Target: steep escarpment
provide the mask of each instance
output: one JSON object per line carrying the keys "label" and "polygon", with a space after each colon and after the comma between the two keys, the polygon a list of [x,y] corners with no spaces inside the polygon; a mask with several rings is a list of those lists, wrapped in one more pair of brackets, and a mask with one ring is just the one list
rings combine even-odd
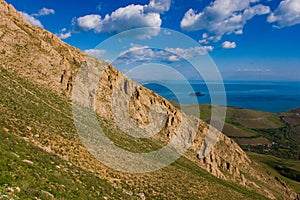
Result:
{"label": "steep escarpment", "polygon": [[[108,63],[89,57],[77,49],[66,44],[59,40],[57,36],[43,29],[35,27],[25,21],[19,13],[11,6],[0,0],[0,64],[3,89],[2,98],[10,97],[11,102],[5,101],[1,104],[0,111],[8,116],[1,118],[3,125],[8,126],[15,135],[20,135],[40,148],[56,154],[62,158],[109,181],[117,188],[123,187],[124,192],[139,194],[142,190],[147,196],[164,198],[171,196],[180,198],[203,195],[209,197],[212,193],[220,198],[225,195],[220,189],[232,194],[236,198],[249,198],[248,193],[229,188],[226,184],[240,185],[248,190],[273,199],[292,199],[295,195],[282,181],[278,180],[259,169],[258,165],[250,160],[242,150],[235,142],[204,122],[196,118],[185,114],[163,98],[151,91],[132,81]],[[88,108],[96,111],[106,135],[121,147],[125,146],[132,151],[140,151],[158,149],[176,138],[186,146],[190,146],[187,152],[174,164],[158,171],[147,174],[129,174],[113,170],[99,162],[86,148],[78,136],[74,127],[70,102],[73,92],[73,99],[75,87],[82,97],[82,103]],[[158,134],[146,140],[142,140],[127,136],[125,129],[132,129],[131,124],[149,134],[158,130]],[[82,67],[87,67],[86,78],[86,83],[94,83],[90,85],[77,85],[76,81]],[[203,169],[224,181],[220,183],[199,169],[199,165]],[[187,194],[178,194],[184,191],[179,189],[183,183],[192,183],[193,188],[187,189],[188,185],[184,186]],[[32,112],[39,109],[43,110],[45,116]],[[24,107],[16,103],[22,100]],[[118,118],[131,120],[115,121]],[[10,88],[11,94],[3,88]],[[164,192],[162,185],[169,189]],[[160,115],[151,114],[153,110]],[[137,148],[141,144],[144,148]],[[8,107],[15,104],[19,106]],[[175,173],[180,170],[180,174]]]}
{"label": "steep escarpment", "polygon": [[[94,108],[99,115],[113,121],[113,114],[111,104],[114,90],[124,90],[124,95],[120,99],[130,99],[130,105],[123,105],[119,104],[118,107],[123,106],[125,111],[128,107],[130,111],[135,111],[131,116],[136,124],[144,125],[149,123],[149,111],[151,106],[156,105],[167,111],[167,116],[166,125],[163,132],[158,136],[160,141],[165,141],[169,142],[174,136],[174,134],[178,134],[185,138],[191,137],[191,147],[185,156],[212,174],[219,178],[238,183],[250,189],[256,190],[273,199],[277,198],[272,193],[269,187],[265,188],[265,185],[271,185],[275,188],[281,188],[282,195],[292,197],[292,191],[282,181],[278,181],[266,174],[261,172],[258,165],[250,160],[246,154],[235,142],[201,120],[198,120],[196,135],[189,135],[189,127],[182,128],[180,132],[175,131],[181,124],[184,116],[191,120],[195,120],[192,116],[187,116],[163,98],[149,90],[140,86],[140,85],[129,80],[117,70],[110,65],[104,70],[98,85],[99,89],[95,97],[95,103]],[[210,145],[215,147],[205,155],[204,145]],[[125,91],[125,84],[127,89],[132,91],[127,93]],[[216,143],[213,138],[219,136]]]}
{"label": "steep escarpment", "polygon": [[61,42],[57,36],[41,28],[33,26],[26,21],[22,16],[12,5],[8,5],[2,0],[0,2],[1,21],[0,24],[1,56],[1,63],[2,67],[13,71],[22,76],[37,82],[59,92],[64,91],[71,91],[71,83],[74,75],[85,57],[85,55],[77,49]]}

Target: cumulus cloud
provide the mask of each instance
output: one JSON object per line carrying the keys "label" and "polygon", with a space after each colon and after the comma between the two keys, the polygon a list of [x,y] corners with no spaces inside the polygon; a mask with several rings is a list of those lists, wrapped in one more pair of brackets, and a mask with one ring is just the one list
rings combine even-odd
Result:
{"label": "cumulus cloud", "polygon": [[78,18],[77,21],[78,26],[85,31],[90,31],[88,30],[94,29],[98,26],[100,25],[101,21],[101,16],[94,14],[90,14],[92,15],[88,15],[81,17]]}
{"label": "cumulus cloud", "polygon": [[151,12],[162,13],[168,11],[170,8],[171,0],[150,0],[149,4],[145,6],[145,11],[147,12]]}
{"label": "cumulus cloud", "polygon": [[232,49],[236,48],[236,43],[234,42],[226,41],[222,43],[222,48],[227,49]]}
{"label": "cumulus cloud", "polygon": [[174,55],[170,55],[172,56],[169,56],[167,60],[170,62],[176,62],[181,60],[178,56]]}
{"label": "cumulus cloud", "polygon": [[30,15],[29,14],[25,12],[21,12],[22,16],[31,24],[35,26],[43,28],[43,26],[40,20],[36,19],[34,16]]}
{"label": "cumulus cloud", "polygon": [[71,32],[69,31],[65,33],[61,33],[57,36],[61,39],[66,39],[72,36]]}
{"label": "cumulus cloud", "polygon": [[[102,17],[96,14],[80,17],[75,21],[80,30],[86,31],[93,30],[97,33],[117,33],[128,30],[138,28],[145,27],[149,27],[160,28],[162,23],[160,16],[160,14],[169,10],[171,2],[171,0],[150,0],[150,3],[146,5],[136,5],[132,4],[125,7],[118,8],[113,12]],[[159,29],[149,29],[147,33],[141,37],[142,39],[157,35],[159,33]]]}
{"label": "cumulus cloud", "polygon": [[199,42],[201,44],[208,44],[210,40],[211,41],[218,42],[220,40],[221,40],[222,37],[221,36],[213,35],[215,36],[210,36],[206,33],[203,33],[201,41],[200,39]]}
{"label": "cumulus cloud", "polygon": [[72,35],[71,31],[67,31],[66,27],[65,29],[64,27],[60,32],[60,33],[56,35],[61,39],[66,39],[72,36]]}
{"label": "cumulus cloud", "polygon": [[276,27],[280,28],[288,26],[292,26],[298,24],[300,24],[300,1],[298,0],[282,0],[279,5],[277,9],[272,13],[269,15],[267,21],[270,23],[276,23]]}
{"label": "cumulus cloud", "polygon": [[29,14],[25,12],[21,11],[22,16],[30,23],[35,26],[43,28],[44,27],[39,19],[36,19],[39,17],[48,15],[53,14],[55,14],[55,10],[46,8],[43,8],[39,10],[38,13]]}
{"label": "cumulus cloud", "polygon": [[106,50],[94,49],[88,49],[83,51],[85,52],[85,53],[89,55],[97,58],[101,58],[102,56],[106,54]]}
{"label": "cumulus cloud", "polygon": [[270,7],[259,4],[251,6],[259,0],[217,0],[205,8],[202,12],[196,13],[193,9],[189,9],[185,14],[181,22],[181,26],[182,30],[189,31],[205,30],[208,32],[204,36],[200,42],[203,43],[207,43],[208,41],[212,41],[216,42],[220,40],[224,34],[243,34],[243,28],[247,21],[251,19],[257,15],[262,15],[270,13]]}
{"label": "cumulus cloud", "polygon": [[170,52],[174,54],[176,54],[181,57],[185,59],[189,59],[193,57],[200,56],[207,54],[208,51],[212,51],[213,49],[213,47],[211,46],[207,46],[203,47],[191,47],[186,49],[180,48],[166,48],[166,51]]}
{"label": "cumulus cloud", "polygon": [[112,15],[106,15],[104,19],[100,22],[98,26],[95,28],[96,32],[109,32],[107,33],[115,32],[119,32],[124,31],[130,29],[142,27],[160,27],[162,22],[158,13],[145,13],[144,11],[144,7],[140,5],[130,5],[123,8],[120,8],[115,11],[110,14]]}
{"label": "cumulus cloud", "polygon": [[185,48],[171,48],[161,49],[163,50],[152,49],[147,46],[142,46],[134,44],[131,44],[131,47],[120,54],[117,61],[115,62],[118,64],[123,64],[123,63],[127,64],[139,62],[145,63],[146,62],[151,62],[155,61],[162,62],[177,62],[185,59],[189,59],[194,57],[206,55],[208,51],[213,51],[213,47],[212,46],[196,47],[192,47],[184,49]]}
{"label": "cumulus cloud", "polygon": [[45,7],[41,9],[40,9],[38,13],[32,14],[32,15],[37,17],[42,16],[50,15],[51,14],[55,14],[55,10],[53,9],[45,8]]}
{"label": "cumulus cloud", "polygon": [[166,56],[163,56],[164,52],[157,50],[152,49],[147,46],[143,46],[134,44],[131,44],[131,46],[129,49],[122,52],[120,54],[117,61],[115,62],[119,63],[123,63],[127,64],[141,62],[146,62],[153,61],[162,58]]}
{"label": "cumulus cloud", "polygon": [[212,46],[203,46],[204,49],[208,52],[209,52],[213,51],[214,47]]}
{"label": "cumulus cloud", "polygon": [[243,18],[246,20],[250,20],[251,19],[255,16],[258,15],[262,15],[269,14],[271,12],[269,7],[267,6],[266,6],[259,4],[260,5],[256,5],[252,7],[250,7],[244,10],[243,14]]}

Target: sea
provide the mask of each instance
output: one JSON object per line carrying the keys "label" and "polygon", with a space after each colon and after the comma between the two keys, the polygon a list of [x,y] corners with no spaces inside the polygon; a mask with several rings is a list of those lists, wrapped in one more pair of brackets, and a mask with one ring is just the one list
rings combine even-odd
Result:
{"label": "sea", "polygon": [[[182,104],[210,104],[213,102],[216,104],[256,110],[258,110],[275,113],[279,113],[300,107],[300,82],[290,82],[268,81],[224,81],[222,85],[220,82],[188,81],[190,82],[174,81],[161,81],[151,82],[141,82],[142,85],[151,90],[152,90],[168,100],[173,100],[181,103]],[[218,101],[218,99],[223,97],[226,97],[226,102],[222,101]]]}

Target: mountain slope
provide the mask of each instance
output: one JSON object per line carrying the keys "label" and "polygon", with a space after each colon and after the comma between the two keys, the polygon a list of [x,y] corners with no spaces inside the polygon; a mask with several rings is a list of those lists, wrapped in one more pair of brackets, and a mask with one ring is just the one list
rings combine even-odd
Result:
{"label": "mountain slope", "polygon": [[[35,27],[26,22],[18,12],[11,6],[0,0],[0,39],[1,99],[0,110],[2,114],[0,120],[0,125],[18,138],[26,136],[26,140],[43,150],[54,154],[82,169],[91,172],[100,178],[107,180],[111,186],[128,194],[133,198],[146,196],[150,198],[213,199],[261,199],[265,196],[274,199],[293,199],[296,195],[280,180],[276,179],[260,169],[258,165],[252,161],[248,157],[236,143],[224,135],[220,136],[215,148],[203,159],[199,159],[203,153],[202,144],[209,127],[206,123],[191,116],[187,116],[163,98],[128,79],[112,66],[104,62],[89,57],[78,50],[62,42],[54,35],[43,29]],[[190,139],[191,147],[187,153],[170,166],[151,173],[137,174],[130,174],[112,170],[96,160],[94,156],[89,153],[78,136],[73,122],[72,109],[70,101],[75,79],[79,69],[85,62],[97,64],[102,74],[93,101],[93,108],[97,113],[106,135],[118,145],[133,151],[149,151],[168,143],[173,137],[178,136]],[[142,141],[131,137],[121,131],[113,120],[113,110],[111,106],[112,90],[121,91],[124,98],[130,98],[129,111],[133,120],[139,125],[146,125],[149,120],[149,108],[155,104],[165,110],[168,118],[163,130],[154,138]],[[196,135],[191,135],[189,125],[195,123],[200,125]],[[125,92],[128,89],[136,92],[131,96]],[[182,125],[180,133],[175,130]],[[222,134],[215,130],[214,134]],[[182,118],[187,119],[184,124]],[[123,105],[123,110],[128,108]],[[123,85],[128,85],[127,89]]]}
{"label": "mountain slope", "polygon": [[300,143],[300,108],[297,108],[284,113],[281,113],[281,118],[291,127],[291,131],[290,135],[292,139],[296,141],[298,143]]}
{"label": "mountain slope", "polygon": [[[246,109],[233,107],[226,107],[226,120],[222,131],[227,136],[234,140],[245,150],[272,155],[282,158],[299,160],[300,154],[299,127],[300,122],[299,109],[296,109],[278,114],[260,111]],[[194,112],[199,106],[201,110],[201,119],[209,123],[210,119],[212,106],[203,104],[199,105],[194,104],[192,105],[183,105],[186,111],[193,115],[198,116],[199,114]],[[216,110],[221,107],[215,105]],[[174,102],[172,103],[178,107],[178,105]]]}
{"label": "mountain slope", "polygon": [[[37,157],[45,157],[49,154],[54,155],[61,158],[55,160],[55,165],[59,165],[63,170],[67,162],[79,168],[82,172],[87,171],[99,177],[95,182],[89,182],[83,179],[81,184],[92,189],[86,188],[82,193],[99,193],[99,197],[103,197],[107,196],[103,189],[95,187],[100,182],[107,182],[106,188],[113,187],[113,194],[109,195],[109,199],[117,199],[119,192],[123,199],[133,199],[138,198],[141,192],[148,198],[171,199],[209,199],[213,198],[218,199],[266,199],[264,197],[235,184],[217,179],[191,161],[183,157],[168,167],[152,173],[140,174],[133,174],[121,173],[111,169],[101,164],[91,155],[87,151],[83,146],[76,133],[75,127],[73,123],[71,106],[66,98],[61,97],[46,88],[34,85],[22,78],[18,77],[13,73],[1,69],[1,99],[1,108],[0,125],[6,132],[1,131],[1,136],[6,139],[1,141],[1,150],[3,157],[11,158],[15,154],[20,155],[20,159],[1,159],[3,163],[1,166],[12,166],[7,168],[3,167],[1,169],[2,182],[3,194],[7,194],[9,187],[13,188],[18,187],[25,193],[14,194],[21,198],[28,198],[41,197],[40,192],[46,191],[54,195],[57,199],[61,198],[68,199],[73,198],[70,194],[63,197],[63,193],[58,192],[61,184],[59,177],[58,180],[52,179],[50,184],[45,184],[41,179],[47,182],[48,177],[53,176],[50,171],[53,167],[46,158],[38,162]],[[30,164],[23,167],[27,174],[22,176],[23,182],[13,177],[20,177],[20,170],[14,166],[22,164],[24,159],[34,162],[34,167],[31,171],[25,168],[30,168]],[[114,135],[116,140],[121,141],[125,139],[115,135],[121,132],[112,130],[108,127],[109,131],[108,134]],[[77,172],[70,176],[70,179],[81,180],[83,175]],[[32,177],[35,178],[36,174],[40,176],[34,184],[29,184]],[[32,189],[36,190],[34,194],[25,192]],[[32,151],[30,151],[32,145],[39,147]],[[12,141],[18,141],[17,147],[15,143],[7,146]],[[41,169],[45,169],[45,174],[40,174]],[[24,149],[28,149],[29,152],[24,154]],[[22,184],[26,182],[28,177],[28,184]],[[70,191],[77,188],[71,187]],[[50,185],[58,185],[54,188]],[[84,199],[89,199],[87,195]]]}
{"label": "mountain slope", "polygon": [[95,199],[101,197],[110,197],[116,199],[127,199],[131,197],[120,189],[116,189],[110,183],[105,180],[100,179],[92,173],[81,169],[62,159],[52,153],[49,153],[38,148],[26,140],[17,137],[11,134],[9,130],[3,130],[0,127],[0,147],[1,151],[0,170],[0,199],[25,199],[29,197],[43,199],[60,198],[69,199],[83,199],[90,198]]}

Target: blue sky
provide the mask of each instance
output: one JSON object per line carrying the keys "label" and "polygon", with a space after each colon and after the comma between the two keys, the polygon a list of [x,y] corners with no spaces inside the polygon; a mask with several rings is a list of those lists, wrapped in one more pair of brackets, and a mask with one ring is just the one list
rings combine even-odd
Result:
{"label": "blue sky", "polygon": [[[55,0],[5,0],[15,6],[17,10],[22,11],[24,17],[34,25],[42,27],[56,34],[63,40],[73,46],[101,58],[105,57],[106,49],[92,50],[101,42],[120,32],[141,27],[148,27],[165,28],[180,32],[190,37],[205,49],[216,64],[225,80],[277,80],[300,81],[300,0],[190,0],[116,0],[112,1],[104,0],[75,1],[67,0],[60,1]],[[176,52],[188,57],[204,53],[197,48],[179,46]],[[140,48],[137,52],[141,54],[146,46],[138,43],[139,39],[135,39],[131,46],[127,46],[128,50]],[[168,56],[170,62],[178,61],[177,57],[167,54],[159,54],[151,52],[152,54]],[[155,37],[159,33],[150,31],[144,33],[145,38]],[[165,47],[175,49],[178,41],[173,41],[172,46]],[[127,52],[124,48],[123,52]]]}

